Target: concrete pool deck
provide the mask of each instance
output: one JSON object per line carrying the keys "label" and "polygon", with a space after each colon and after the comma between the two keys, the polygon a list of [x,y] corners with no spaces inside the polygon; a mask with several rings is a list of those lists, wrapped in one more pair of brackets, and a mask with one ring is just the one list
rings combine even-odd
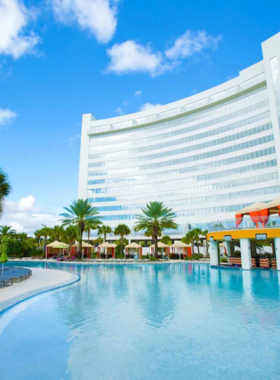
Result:
{"label": "concrete pool deck", "polygon": [[32,271],[32,276],[24,282],[14,284],[13,286],[6,287],[0,289],[0,312],[12,306],[25,299],[43,292],[54,289],[58,287],[69,285],[75,282],[79,279],[79,275],[59,270],[52,269],[30,268]]}
{"label": "concrete pool deck", "polygon": [[166,264],[183,263],[187,264],[188,263],[209,264],[211,260],[179,260],[179,259],[159,261],[126,261],[128,262],[120,261],[122,262],[106,260],[100,261],[89,261],[86,259],[83,261],[60,261],[49,259],[36,259],[24,258],[22,259],[9,259],[9,262],[35,262],[56,263],[67,264],[98,265],[139,265],[162,264]]}

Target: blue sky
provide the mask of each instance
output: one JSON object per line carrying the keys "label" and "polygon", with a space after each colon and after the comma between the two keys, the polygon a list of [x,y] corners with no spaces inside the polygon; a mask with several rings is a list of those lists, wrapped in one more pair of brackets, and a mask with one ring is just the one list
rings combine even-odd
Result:
{"label": "blue sky", "polygon": [[267,0],[264,6],[255,1],[236,1],[138,0],[121,0],[117,1],[101,0],[0,0],[0,165],[7,173],[13,188],[6,205],[6,210],[1,222],[11,224],[20,231],[25,230],[30,233],[44,223],[51,225],[58,221],[58,215],[77,195],[79,155],[79,140],[82,114],[91,112],[97,119],[135,112],[156,104],[165,104],[194,94],[221,83],[237,75],[239,71],[262,59],[261,42],[280,31],[280,2],[275,0]]}

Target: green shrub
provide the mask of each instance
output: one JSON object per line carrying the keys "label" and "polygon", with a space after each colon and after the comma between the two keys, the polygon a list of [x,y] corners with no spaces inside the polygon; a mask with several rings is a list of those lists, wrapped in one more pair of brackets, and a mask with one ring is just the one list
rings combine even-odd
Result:
{"label": "green shrub", "polygon": [[157,261],[158,259],[156,257],[150,256],[150,259],[148,260],[153,261]]}
{"label": "green shrub", "polygon": [[221,257],[220,262],[223,263],[228,263],[228,259],[224,257]]}
{"label": "green shrub", "polygon": [[205,255],[199,254],[195,254],[191,256],[186,256],[185,259],[188,260],[198,260],[205,257],[203,256]]}

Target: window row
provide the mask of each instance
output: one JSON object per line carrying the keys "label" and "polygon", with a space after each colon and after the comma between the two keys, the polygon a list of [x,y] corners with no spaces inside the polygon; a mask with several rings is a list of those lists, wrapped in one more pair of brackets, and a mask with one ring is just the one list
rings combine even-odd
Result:
{"label": "window row", "polygon": [[[145,161],[154,161],[152,160],[183,154],[208,148],[223,144],[250,136],[272,129],[272,123],[268,123],[263,125],[262,125],[233,134],[223,137],[197,144],[185,146],[185,147],[148,155],[136,157],[132,157],[125,159],[110,161],[106,161],[90,163],[88,165],[89,168],[106,167],[129,165],[140,162]],[[181,139],[182,140],[171,141],[165,144],[171,147],[175,145],[187,143],[191,141],[190,137]]]}
{"label": "window row", "polygon": [[[247,113],[261,108],[268,104],[266,88],[248,95],[237,99],[239,100],[232,101],[228,104],[224,106],[217,106],[199,113],[178,117],[177,119],[163,122],[150,126],[144,127],[140,127],[131,131],[117,132],[111,134],[107,134],[101,137],[91,137],[90,139],[97,150],[108,149],[108,145],[103,146],[100,144],[111,144],[117,141],[125,139],[131,140],[143,135],[144,132],[152,133],[158,131],[160,135],[163,130],[199,120],[201,117],[206,118],[219,113],[225,113],[233,108],[248,104],[249,102],[250,106],[236,111],[237,112],[241,112],[240,116]],[[214,120],[218,120],[214,124],[228,120],[228,113]],[[235,112],[234,112],[229,114],[231,119],[240,115],[238,114],[235,116]]]}
{"label": "window row", "polygon": [[[88,185],[93,185],[123,183],[129,183],[133,182],[162,180],[162,178],[168,178],[172,176],[177,176],[185,174],[190,172],[213,168],[238,162],[247,161],[257,157],[255,156],[261,157],[273,154],[275,153],[275,149],[276,148],[273,147],[262,150],[245,154],[228,159],[221,160],[206,164],[203,164],[192,167],[186,168],[175,169],[157,173],[152,173],[133,176],[112,178],[89,180]],[[218,171],[214,173],[204,174],[193,176],[188,178],[189,183],[195,183],[200,181],[209,180],[221,177],[229,176],[233,173],[237,174],[246,172],[251,170],[251,166],[257,168],[252,170],[255,170],[263,168],[273,167],[277,165],[277,160],[269,160],[269,161],[247,166],[232,169],[228,169],[223,171]]]}
{"label": "window row", "polygon": [[129,173],[144,171],[151,169],[155,169],[170,166],[183,164],[194,161],[201,160],[226,154],[234,152],[252,147],[263,144],[273,141],[274,137],[273,135],[268,135],[263,137],[228,147],[208,152],[186,157],[179,159],[175,159],[168,161],[143,165],[141,166],[127,167],[115,169],[111,169],[104,171],[89,171],[87,176],[94,176],[109,175]]}
{"label": "window row", "polygon": [[[181,136],[180,140],[172,140],[174,141],[153,145],[144,145],[153,141],[154,137],[149,137],[137,140],[137,141],[134,140],[119,144],[113,146],[113,145],[108,146],[109,149],[112,150],[116,148],[122,148],[117,151],[111,151],[107,153],[91,154],[89,155],[89,159],[99,159],[104,160],[121,156],[155,150],[160,149],[181,143],[185,142],[189,142],[201,139],[207,137],[212,136],[245,126],[256,122],[264,119],[270,117],[270,112],[264,112],[262,113],[240,121],[205,132],[182,138]],[[156,141],[163,139],[183,135],[189,132],[197,131],[208,126],[203,124],[210,124],[215,126],[218,122],[216,118],[216,123],[215,120],[197,125],[177,130],[156,136]],[[95,147],[89,148],[94,152],[96,151]],[[133,149],[127,150],[123,149],[126,147],[129,147]]]}
{"label": "window row", "polygon": [[[176,214],[177,217],[187,217],[201,215],[219,214],[222,213],[235,212],[251,204],[251,202],[247,202],[249,203],[244,203],[236,205],[231,205],[212,207],[207,207],[194,209],[178,212]],[[108,221],[129,220],[135,221],[135,215],[133,214],[126,214],[124,215],[107,215],[102,217],[103,222],[104,221]],[[276,197],[280,190],[280,186],[277,186],[275,192],[271,193],[271,200],[272,200]]]}
{"label": "window row", "polygon": [[[114,202],[118,202],[129,201],[133,200],[148,201],[152,199],[162,199],[166,197],[179,196],[189,195],[187,189],[180,189],[172,191],[155,191],[152,193],[141,193],[125,195],[121,195],[112,197],[92,198],[89,198],[90,202],[94,203]],[[257,195],[267,194],[267,189],[271,189],[273,187],[267,187],[262,189],[252,189],[244,191],[235,192],[231,192],[224,194],[213,195],[187,199],[184,199],[185,204],[205,203],[210,202],[217,202],[223,200],[229,199],[233,199],[237,197],[248,196],[251,194],[252,196]]]}
{"label": "window row", "polygon": [[[132,193],[130,192],[149,190],[158,189],[159,187],[166,188],[172,187],[173,188],[181,188],[189,185],[189,178],[184,178],[180,179],[168,181],[155,182],[138,185],[115,187],[100,188],[94,189],[89,189],[88,192],[89,195],[94,194],[98,194],[111,193],[115,194],[120,193]],[[278,178],[278,174],[276,172],[274,173],[265,174],[237,180],[211,184],[196,186],[197,187],[184,188],[184,194],[189,194],[202,193],[212,191],[225,189],[234,187],[238,186],[242,186],[250,184],[255,183],[274,180]],[[176,195],[178,190],[172,195]]]}

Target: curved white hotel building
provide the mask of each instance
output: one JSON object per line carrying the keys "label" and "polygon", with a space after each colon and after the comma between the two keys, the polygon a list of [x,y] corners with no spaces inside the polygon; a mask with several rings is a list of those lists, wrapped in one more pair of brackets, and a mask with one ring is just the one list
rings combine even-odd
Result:
{"label": "curved white hotel building", "polygon": [[234,217],[234,212],[256,201],[270,201],[280,196],[280,74],[280,32],[262,44],[263,60],[241,71],[237,77],[213,88],[182,100],[151,110],[104,120],[97,120],[90,114],[83,115],[80,161],[79,184],[78,198],[88,198],[99,210],[105,223],[113,227],[121,222],[133,227],[135,216],[147,202],[155,200],[161,201],[176,212],[179,229],[177,233],[181,235],[186,233],[189,225],[204,224],[219,220],[220,222]]}

